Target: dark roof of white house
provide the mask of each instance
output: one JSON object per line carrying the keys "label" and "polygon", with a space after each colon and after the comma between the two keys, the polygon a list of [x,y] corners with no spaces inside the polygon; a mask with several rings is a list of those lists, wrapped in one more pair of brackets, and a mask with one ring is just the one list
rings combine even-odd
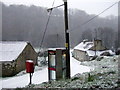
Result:
{"label": "dark roof of white house", "polygon": [[21,41],[0,41],[0,61],[12,61],[16,59],[17,59],[17,58],[21,53],[24,49],[28,43],[29,42]]}

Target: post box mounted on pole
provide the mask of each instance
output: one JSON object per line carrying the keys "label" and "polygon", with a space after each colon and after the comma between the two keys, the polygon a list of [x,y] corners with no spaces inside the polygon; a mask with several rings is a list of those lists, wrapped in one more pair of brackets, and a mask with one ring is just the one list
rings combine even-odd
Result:
{"label": "post box mounted on pole", "polygon": [[32,83],[32,76],[34,72],[34,62],[31,60],[26,60],[26,72],[30,74],[30,81],[29,85],[33,84]]}

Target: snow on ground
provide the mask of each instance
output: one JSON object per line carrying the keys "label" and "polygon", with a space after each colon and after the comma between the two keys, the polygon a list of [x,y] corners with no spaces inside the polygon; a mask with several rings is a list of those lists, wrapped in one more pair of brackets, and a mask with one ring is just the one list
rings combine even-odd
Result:
{"label": "snow on ground", "polygon": [[98,58],[95,60],[88,62],[86,61],[81,63],[81,65],[93,67],[94,69],[95,74],[96,73],[103,72],[114,71],[118,72],[118,56],[106,57],[108,56],[102,58],[100,58],[102,59]]}
{"label": "snow on ground", "polygon": [[[8,78],[2,79],[2,88],[13,88],[20,87],[24,87],[29,84],[29,74],[25,74],[23,75],[22,75],[11,77],[7,79]],[[48,78],[47,73],[47,67],[44,68],[44,69],[34,72],[32,79],[33,77],[32,82],[32,83],[37,84],[37,83],[41,83],[47,81],[48,80],[47,76]]]}
{"label": "snow on ground", "polygon": [[71,59],[71,76],[73,76],[78,73],[89,72],[91,70],[93,69],[90,67],[89,67],[82,65],[80,65],[80,61],[77,60],[72,57],[71,56],[72,61]]}
{"label": "snow on ground", "polygon": [[[71,76],[73,76],[77,74],[78,73],[90,72],[90,71],[94,69],[91,67],[86,66],[82,65],[80,65],[81,62],[72,57],[72,53],[71,53],[70,52],[71,63],[70,61],[71,69]],[[71,51],[72,52],[72,49]]]}
{"label": "snow on ground", "polygon": [[[40,84],[33,86],[33,88],[87,88],[91,90],[91,89],[95,90],[100,88],[100,89],[104,90],[104,89],[106,90],[108,88],[114,88],[112,89],[115,90],[120,90],[120,89],[118,78],[119,78],[118,73],[118,64],[119,56],[112,56],[108,57],[102,57],[104,58],[98,57],[96,60],[90,61],[81,62],[80,64],[82,65],[94,67],[94,70],[90,72],[86,72],[81,74],[79,73],[73,76],[71,79],[58,81],[54,81],[50,83],[48,82]],[[117,89],[113,89],[115,88],[117,88]]]}
{"label": "snow on ground", "polygon": [[[2,87],[0,87],[0,89],[3,88],[11,88],[24,87],[29,84],[29,74],[23,73],[22,74],[18,74],[17,76],[6,78],[0,79],[0,82],[2,82]],[[37,69],[34,73],[32,79],[32,83],[35,84],[39,84],[43,82],[47,82],[48,80],[48,67],[47,66],[41,69],[38,69],[38,66]],[[90,71],[90,67],[86,66],[80,65],[80,62],[71,57],[71,76],[73,76],[78,73],[89,72]],[[25,72],[24,70],[23,72]]]}

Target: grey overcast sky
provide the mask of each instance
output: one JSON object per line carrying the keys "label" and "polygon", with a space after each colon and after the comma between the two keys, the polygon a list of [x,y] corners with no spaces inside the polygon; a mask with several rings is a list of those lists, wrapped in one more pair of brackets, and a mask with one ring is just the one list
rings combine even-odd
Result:
{"label": "grey overcast sky", "polygon": [[[118,0],[67,0],[68,2],[68,8],[74,8],[78,9],[83,10],[90,14],[98,14],[110,6],[116,2],[120,1]],[[3,0],[2,2],[8,5],[13,4],[21,4],[30,6],[31,5],[41,6],[50,8],[52,6],[53,0]],[[118,4],[115,5],[111,8],[99,16],[104,17],[110,15],[118,16]],[[63,4],[63,0],[55,0],[55,2],[54,6],[60,5]]]}

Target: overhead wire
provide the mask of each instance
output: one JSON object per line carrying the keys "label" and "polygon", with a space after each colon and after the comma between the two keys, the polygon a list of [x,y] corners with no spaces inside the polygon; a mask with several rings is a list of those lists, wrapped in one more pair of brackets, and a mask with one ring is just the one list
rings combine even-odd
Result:
{"label": "overhead wire", "polygon": [[[39,53],[41,49],[43,44],[46,33],[50,19],[52,13],[52,9],[51,9],[48,17],[46,25],[44,31],[42,39],[40,44]],[[54,0],[52,4],[52,8],[54,6],[55,0]]]}
{"label": "overhead wire", "polygon": [[[40,47],[39,52],[41,50],[44,40],[46,33],[47,29],[50,19],[52,13],[52,9],[54,5],[55,1],[56,0],[54,0],[52,6],[52,8],[50,10],[49,16],[47,21],[45,29],[43,35],[40,45]],[[79,28],[85,25],[91,21],[96,18],[109,9],[118,3],[119,2],[116,2],[101,12],[90,19],[80,25],[76,27],[75,28],[78,28],[79,26]],[[73,28],[69,30],[69,32],[74,31],[76,31],[72,29],[75,29]]]}
{"label": "overhead wire", "polygon": [[[116,2],[101,12],[90,19],[86,21],[80,25],[74,28],[78,28],[79,26],[79,28],[83,26],[88,23],[94,19],[99,16],[106,11],[118,3],[119,2]],[[76,31],[72,29],[70,30],[69,31],[69,32],[74,31]]]}

